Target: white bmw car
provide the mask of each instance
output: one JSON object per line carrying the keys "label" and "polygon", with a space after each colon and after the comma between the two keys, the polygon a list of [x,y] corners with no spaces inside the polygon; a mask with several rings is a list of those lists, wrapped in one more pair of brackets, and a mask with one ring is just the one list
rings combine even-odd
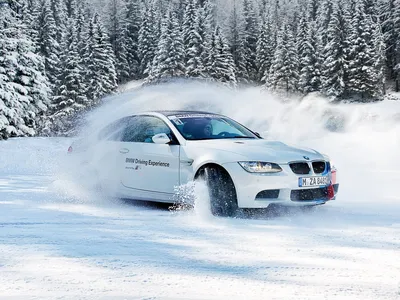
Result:
{"label": "white bmw car", "polygon": [[[116,173],[111,175],[117,179],[117,192],[119,197],[141,200],[171,203],[175,201],[174,193],[177,187],[199,179],[204,179],[208,185],[212,214],[233,217],[239,208],[267,208],[270,204],[293,205],[319,205],[335,199],[339,186],[336,179],[336,170],[331,164],[329,157],[311,149],[302,149],[289,146],[281,142],[265,140],[256,133],[226,116],[206,112],[188,111],[157,111],[137,114],[120,119],[104,128],[98,137],[103,149],[107,147],[108,159],[116,168]],[[68,151],[73,152],[74,144]]]}

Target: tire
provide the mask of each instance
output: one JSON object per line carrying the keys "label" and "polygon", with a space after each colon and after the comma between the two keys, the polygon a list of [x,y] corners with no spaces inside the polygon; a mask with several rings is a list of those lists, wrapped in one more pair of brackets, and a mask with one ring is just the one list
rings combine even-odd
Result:
{"label": "tire", "polygon": [[204,180],[208,187],[209,192],[211,213],[216,216],[228,217],[232,217],[236,216],[238,209],[237,196],[234,184],[230,176],[224,169],[212,166],[206,167],[200,171],[199,177]]}

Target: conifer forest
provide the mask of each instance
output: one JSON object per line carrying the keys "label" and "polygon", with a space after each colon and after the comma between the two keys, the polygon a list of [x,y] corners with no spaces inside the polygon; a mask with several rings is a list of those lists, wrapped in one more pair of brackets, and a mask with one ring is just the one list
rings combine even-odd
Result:
{"label": "conifer forest", "polygon": [[365,102],[382,100],[389,91],[400,92],[400,0],[129,0],[0,0],[0,140],[18,136],[63,135],[72,128],[77,116],[96,107],[104,96],[114,93],[120,85],[133,80],[140,80],[149,85],[178,79],[192,78],[217,83],[232,89],[250,86],[259,86],[270,92],[305,95],[316,91],[335,101],[360,101]]}

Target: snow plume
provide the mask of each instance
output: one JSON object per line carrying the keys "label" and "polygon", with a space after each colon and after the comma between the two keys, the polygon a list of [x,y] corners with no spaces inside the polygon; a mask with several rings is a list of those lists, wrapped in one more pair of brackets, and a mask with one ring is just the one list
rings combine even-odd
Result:
{"label": "snow plume", "polygon": [[175,188],[175,194],[173,200],[178,203],[174,206],[172,208],[177,211],[184,210],[188,210],[193,209],[192,214],[198,219],[210,221],[213,218],[211,213],[209,193],[207,185],[205,181],[201,180],[202,181],[191,182],[182,185]]}
{"label": "snow plume", "polygon": [[237,90],[220,87],[211,84],[179,82],[177,83],[147,87],[126,92],[106,99],[103,105],[88,116],[86,127],[82,129],[82,135],[89,137],[94,136],[106,125],[119,118],[143,111],[162,110],[200,110],[224,114],[240,122],[270,139],[281,139],[291,143],[302,143],[314,138],[325,138],[327,134],[335,136],[341,133],[356,133],[362,130],[370,130],[380,132],[386,129],[392,131],[396,129],[400,115],[400,104],[395,102],[385,102],[374,104],[332,104],[318,94],[312,94],[300,100],[295,97],[282,102],[279,97],[270,94],[257,87]]}
{"label": "snow plume", "polygon": [[[97,153],[101,152],[97,144],[97,138],[101,129],[115,120],[138,112],[156,110],[202,110],[226,115],[242,123],[253,130],[259,132],[265,139],[280,140],[286,143],[313,148],[329,155],[339,170],[339,178],[342,184],[338,203],[345,205],[358,204],[374,204],[376,197],[380,197],[380,204],[391,203],[395,194],[391,188],[379,190],[374,187],[381,184],[388,187],[390,181],[395,185],[395,178],[400,179],[400,172],[387,173],[386,170],[393,170],[394,163],[400,170],[400,163],[397,158],[400,145],[400,102],[389,101],[372,104],[333,104],[316,94],[312,94],[300,100],[294,97],[290,100],[283,101],[257,88],[234,90],[203,83],[176,82],[164,85],[150,86],[126,92],[106,99],[103,105],[87,116],[87,124],[81,131],[80,139],[95,149]],[[105,153],[90,155],[91,165],[106,164]],[[116,173],[115,164],[109,164],[105,174],[99,174],[109,183]]]}

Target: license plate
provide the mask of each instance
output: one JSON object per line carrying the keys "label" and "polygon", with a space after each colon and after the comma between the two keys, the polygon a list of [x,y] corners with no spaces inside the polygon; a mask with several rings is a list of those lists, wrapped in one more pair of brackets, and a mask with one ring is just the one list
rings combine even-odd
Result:
{"label": "license plate", "polygon": [[321,186],[325,186],[329,184],[329,177],[325,176],[322,176],[318,177],[305,177],[299,178],[299,187],[308,187]]}

